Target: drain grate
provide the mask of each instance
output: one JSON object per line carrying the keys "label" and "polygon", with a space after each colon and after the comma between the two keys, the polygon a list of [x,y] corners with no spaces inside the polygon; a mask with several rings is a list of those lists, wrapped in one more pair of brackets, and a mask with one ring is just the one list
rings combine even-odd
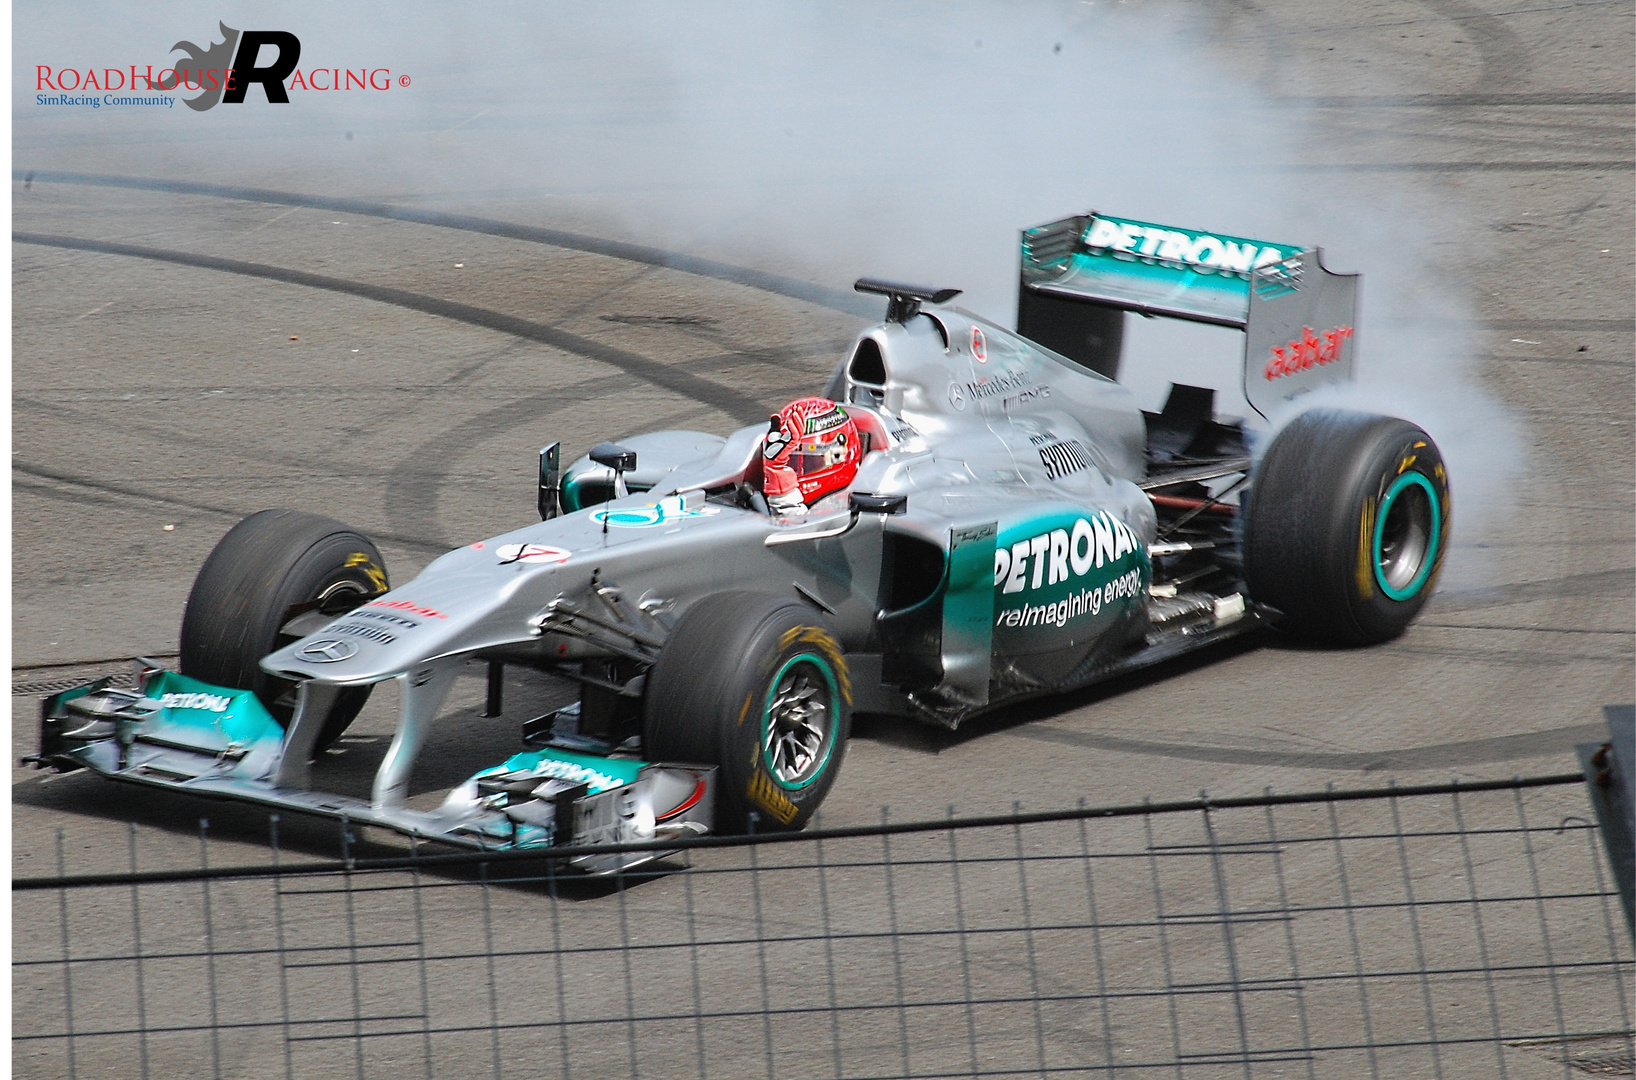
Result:
{"label": "drain grate", "polygon": [[[13,682],[12,690],[13,696],[57,693],[77,687],[101,677],[96,675],[38,681]],[[134,676],[128,671],[109,674],[111,686],[126,688],[134,685]]]}

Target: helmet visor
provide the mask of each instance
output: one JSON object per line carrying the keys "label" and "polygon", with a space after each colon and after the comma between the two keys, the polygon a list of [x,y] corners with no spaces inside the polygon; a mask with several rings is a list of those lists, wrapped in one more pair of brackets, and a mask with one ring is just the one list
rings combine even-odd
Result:
{"label": "helmet visor", "polygon": [[846,438],[843,433],[837,433],[835,437],[828,439],[810,438],[802,441],[789,456],[788,463],[797,476],[806,476],[823,472],[844,463],[848,457]]}

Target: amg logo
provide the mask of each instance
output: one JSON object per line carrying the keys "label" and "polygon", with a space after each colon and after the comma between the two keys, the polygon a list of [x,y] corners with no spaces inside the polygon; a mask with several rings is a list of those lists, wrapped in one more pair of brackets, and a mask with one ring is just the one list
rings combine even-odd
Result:
{"label": "amg logo", "polygon": [[1088,450],[1077,440],[1069,439],[1055,444],[1039,447],[1038,452],[1049,478],[1053,480],[1085,470],[1091,465]]}
{"label": "amg logo", "polygon": [[360,637],[383,645],[390,644],[396,640],[394,635],[373,626],[350,624],[343,624],[329,628],[329,632]]}

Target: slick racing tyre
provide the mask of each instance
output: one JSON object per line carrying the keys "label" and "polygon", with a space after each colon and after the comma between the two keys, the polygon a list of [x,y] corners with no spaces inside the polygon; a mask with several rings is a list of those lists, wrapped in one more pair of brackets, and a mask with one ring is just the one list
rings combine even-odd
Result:
{"label": "slick racing tyre", "polygon": [[1400,636],[1431,595],[1447,546],[1450,517],[1450,492],[1446,469],[1437,446],[1423,430],[1401,419],[1339,410],[1316,410],[1297,417],[1278,433],[1253,474],[1244,521],[1243,548],[1250,598],[1282,612],[1281,626],[1308,639],[1337,644],[1373,644]]}
{"label": "slick racing tyre", "polygon": [[[298,638],[281,630],[292,618],[311,610],[338,615],[389,589],[383,557],[369,539],[330,518],[288,509],[271,509],[246,517],[221,539],[197,575],[188,600],[180,635],[180,667],[183,674],[217,685],[253,691],[279,722],[287,726],[293,715],[296,697],[294,683],[265,674],[259,666],[260,659]],[[316,755],[337,740],[363,707],[372,687],[344,689],[321,731],[313,751]]]}
{"label": "slick racing tyre", "polygon": [[684,614],[647,677],[643,727],[644,753],[648,760],[718,764],[717,832],[745,832],[754,813],[756,831],[799,830],[826,796],[841,766],[850,730],[851,696],[849,677],[839,642],[814,610],[794,600],[752,592],[729,592],[703,598]]}

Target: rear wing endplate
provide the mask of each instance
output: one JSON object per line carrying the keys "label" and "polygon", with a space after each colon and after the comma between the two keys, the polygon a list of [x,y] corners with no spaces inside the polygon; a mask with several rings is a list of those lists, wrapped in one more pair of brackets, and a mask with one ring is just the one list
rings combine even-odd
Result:
{"label": "rear wing endplate", "polygon": [[1108,319],[1126,311],[1230,327],[1245,332],[1243,382],[1246,399],[1263,417],[1289,399],[1319,386],[1351,379],[1356,341],[1356,309],[1359,275],[1331,273],[1322,264],[1320,248],[1185,230],[1091,212],[1024,231],[1017,331],[1115,378],[1122,333]]}

